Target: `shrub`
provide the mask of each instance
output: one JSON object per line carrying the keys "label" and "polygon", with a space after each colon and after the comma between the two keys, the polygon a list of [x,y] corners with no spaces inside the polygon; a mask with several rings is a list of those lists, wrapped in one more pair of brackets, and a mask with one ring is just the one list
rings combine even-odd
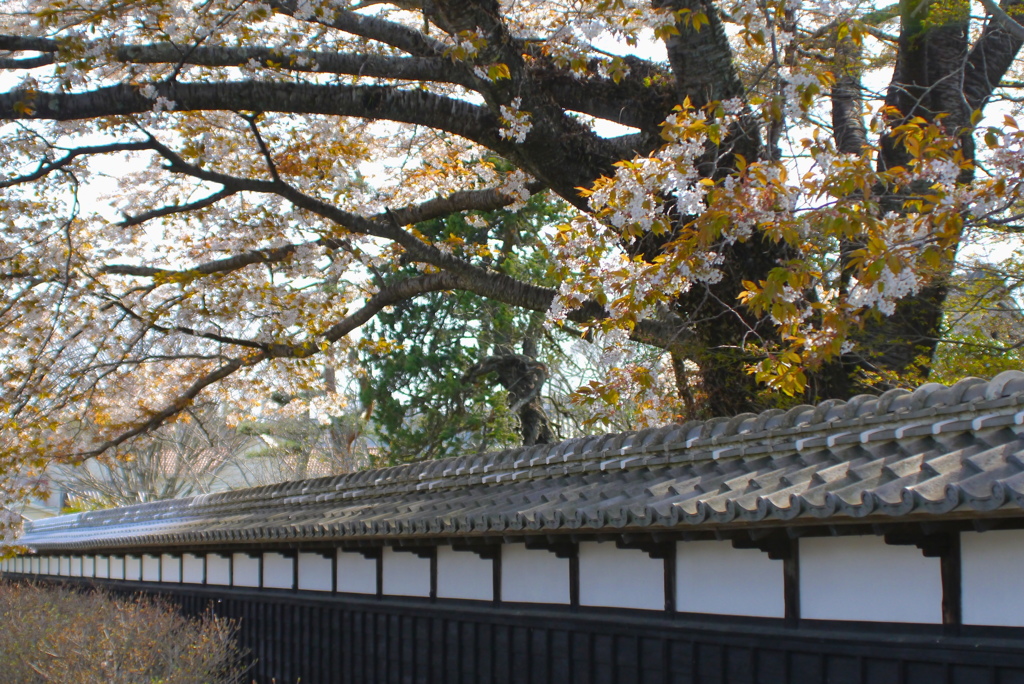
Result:
{"label": "shrub", "polygon": [[115,596],[100,590],[83,591],[19,582],[0,582],[0,679],[6,684],[33,684],[47,682],[66,684],[213,684],[241,682],[245,672],[244,656],[234,640],[236,623],[208,613],[193,619],[184,618],[170,606],[152,598]]}

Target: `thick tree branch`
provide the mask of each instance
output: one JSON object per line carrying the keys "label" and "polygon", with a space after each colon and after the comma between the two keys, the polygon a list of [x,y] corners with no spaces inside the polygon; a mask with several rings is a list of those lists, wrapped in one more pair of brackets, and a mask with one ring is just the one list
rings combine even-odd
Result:
{"label": "thick tree branch", "polygon": [[[710,0],[655,0],[654,6],[682,13],[682,19],[677,23],[678,35],[669,35],[665,41],[670,63],[675,77],[679,102],[688,97],[695,107],[701,107],[709,102],[744,97],[744,89],[734,66],[733,55],[716,5]],[[689,24],[696,13],[705,14],[708,23],[696,30]]]}
{"label": "thick tree branch", "polygon": [[[982,109],[987,103],[996,87],[1000,84],[1024,43],[1024,28],[1011,17],[1001,20],[993,13],[997,18],[986,25],[980,37],[971,50],[964,69],[963,90],[971,111]],[[1024,4],[1023,0],[1010,0],[1003,3],[1007,9],[1018,9]],[[1005,10],[991,3],[1005,15]],[[984,4],[989,8],[990,0]]]}
{"label": "thick tree branch", "polygon": [[59,51],[60,45],[58,41],[51,39],[39,37],[23,36],[4,34],[0,34],[0,50],[14,52],[27,51],[31,51],[53,53]]}
{"label": "thick tree branch", "polygon": [[[155,83],[156,96],[167,98],[179,111],[253,111],[350,116],[422,125],[455,134],[494,149],[509,148],[497,134],[498,122],[487,110],[463,101],[423,91],[376,86],[330,86],[252,81],[231,81],[219,83]],[[135,114],[152,110],[154,102],[142,95],[139,87],[123,84],[80,93],[40,93],[18,90],[0,94],[0,119],[42,119],[62,121]]]}
{"label": "thick tree branch", "polygon": [[244,66],[254,60],[262,66],[272,64],[276,67],[290,71],[352,75],[370,78],[453,83],[472,88],[473,79],[449,59],[437,57],[395,57],[379,55],[305,51],[294,51],[272,48],[195,47],[187,50],[173,44],[123,46],[116,51],[117,59],[126,63],[143,64],[167,63],[214,67]]}
{"label": "thick tree branch", "polygon": [[990,14],[1000,23],[1000,27],[1014,36],[1017,40],[1024,41],[1024,27],[1016,20],[1007,13],[998,3],[993,0],[981,0],[983,4]]}
{"label": "thick tree branch", "polygon": [[0,69],[11,70],[28,70],[50,65],[54,63],[55,59],[53,55],[48,54],[35,57],[19,59],[7,58],[0,58]]}
{"label": "thick tree branch", "polygon": [[[335,9],[331,21],[325,18],[315,17],[307,21],[373,40],[399,49],[411,55],[425,57],[440,57],[444,55],[447,45],[430,38],[417,30],[373,16],[362,15],[349,10]],[[276,12],[295,18],[298,4],[298,0],[270,0],[269,4]]]}

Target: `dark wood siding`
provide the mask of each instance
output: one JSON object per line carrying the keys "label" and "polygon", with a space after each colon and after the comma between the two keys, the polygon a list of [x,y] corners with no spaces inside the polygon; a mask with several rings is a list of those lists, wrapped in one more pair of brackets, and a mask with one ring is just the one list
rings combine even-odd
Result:
{"label": "dark wood siding", "polygon": [[256,660],[251,676],[258,683],[449,684],[995,684],[1024,683],[1024,630],[989,630],[950,636],[933,627],[802,622],[800,628],[787,628],[782,620],[728,619],[646,612],[496,605],[486,603],[380,598],[350,595],[62,578],[54,581],[105,586],[116,592],[147,592],[162,595],[192,615],[211,608],[216,614],[240,621],[239,639]]}

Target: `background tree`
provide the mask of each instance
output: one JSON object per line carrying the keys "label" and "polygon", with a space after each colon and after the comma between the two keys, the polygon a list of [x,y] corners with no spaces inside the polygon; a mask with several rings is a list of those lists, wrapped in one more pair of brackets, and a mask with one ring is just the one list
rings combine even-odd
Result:
{"label": "background tree", "polygon": [[189,409],[175,422],[161,427],[149,434],[138,437],[94,459],[79,465],[55,464],[50,471],[51,487],[59,488],[66,498],[66,505],[77,510],[114,507],[200,494],[231,485],[222,482],[225,468],[253,446],[251,439],[227,424],[222,410],[215,406],[208,405]]}
{"label": "background tree", "polygon": [[935,381],[949,383],[968,376],[992,377],[1005,370],[1020,369],[1024,364],[1024,312],[1021,308],[1021,288],[1024,283],[1019,250],[1014,255],[996,263],[978,260],[968,263],[964,272],[951,279],[949,292],[944,309],[943,333],[936,350],[932,377]]}
{"label": "background tree", "polygon": [[[0,96],[3,150],[0,331],[4,471],[19,471],[53,453],[79,459],[102,453],[164,422],[207,394],[233,401],[322,391],[324,365],[341,368],[349,360],[349,334],[389,308],[440,293],[469,294],[573,327],[608,346],[649,345],[696,412],[725,415],[800,398],[840,397],[926,374],[937,343],[955,255],[972,224],[1012,224],[1021,195],[1022,137],[1013,120],[984,129],[979,153],[973,134],[1022,44],[1010,18],[974,19],[967,4],[906,0],[884,12],[855,1],[798,5],[779,0],[737,3],[690,0],[502,4],[491,0],[356,5],[316,0],[80,1],[22,0],[4,9],[0,41],[10,89]],[[482,216],[503,207],[515,212],[540,191],[561,199],[575,216],[569,222],[535,233],[553,267],[542,275],[497,269],[502,234]],[[623,363],[586,395],[610,402],[658,387],[661,371]],[[468,238],[419,228],[454,214],[482,229]],[[112,192],[119,219],[94,208],[97,186]],[[884,68],[890,74],[885,92],[873,93],[862,85]],[[644,59],[635,48],[656,42],[664,58]],[[625,126],[611,137],[596,119]],[[116,167],[116,188],[103,174]]]}
{"label": "background tree", "polygon": [[[363,328],[359,352],[360,398],[388,462],[413,461],[522,443],[530,444],[552,442],[556,431],[545,411],[543,390],[549,374],[546,361],[557,347],[571,340],[565,330],[544,328],[542,314],[525,310],[469,292],[433,293],[401,303],[379,315]],[[551,267],[539,236],[544,228],[557,223],[562,206],[543,195],[532,197],[518,213],[501,210],[477,215],[470,223],[458,215],[421,223],[416,228],[426,239],[452,241],[454,254],[459,256],[485,242],[490,232],[501,242],[482,258],[491,270],[542,283]],[[416,276],[417,266],[409,263],[381,277],[383,286]]]}

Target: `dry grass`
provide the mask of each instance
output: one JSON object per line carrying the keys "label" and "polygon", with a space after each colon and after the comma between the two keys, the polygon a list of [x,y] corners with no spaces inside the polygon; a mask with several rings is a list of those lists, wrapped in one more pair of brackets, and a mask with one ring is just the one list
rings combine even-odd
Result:
{"label": "dry grass", "polygon": [[148,598],[123,598],[100,591],[75,591],[26,583],[0,582],[0,679],[5,684],[34,684],[48,682],[64,684],[219,684],[241,682],[246,668],[243,655],[234,641],[235,624],[228,620],[208,615],[195,619],[185,619],[171,607]]}

